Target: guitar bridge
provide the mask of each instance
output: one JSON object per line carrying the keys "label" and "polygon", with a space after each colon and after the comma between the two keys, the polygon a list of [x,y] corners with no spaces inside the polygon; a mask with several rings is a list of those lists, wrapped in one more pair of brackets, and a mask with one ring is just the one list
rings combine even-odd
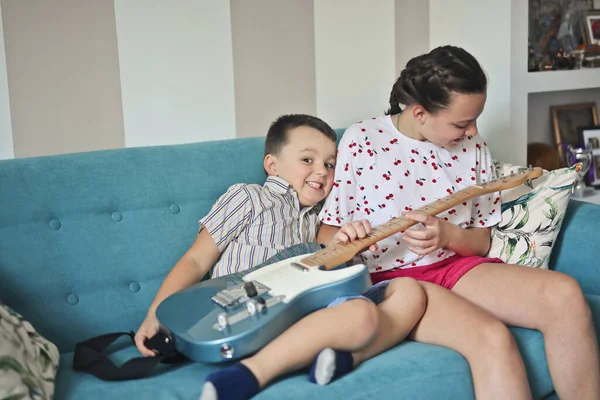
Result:
{"label": "guitar bridge", "polygon": [[[213,302],[222,307],[233,307],[247,301],[250,297],[247,292],[247,291],[243,284],[242,286],[238,286],[229,288],[219,291],[216,295],[211,298]],[[256,294],[252,293],[254,296],[253,297],[262,295],[270,290],[267,286],[263,285],[258,282],[254,281],[254,286],[256,290]]]}

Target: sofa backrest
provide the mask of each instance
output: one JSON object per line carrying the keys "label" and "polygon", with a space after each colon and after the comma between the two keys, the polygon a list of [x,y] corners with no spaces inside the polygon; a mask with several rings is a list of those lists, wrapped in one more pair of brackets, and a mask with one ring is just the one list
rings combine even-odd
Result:
{"label": "sofa backrest", "polygon": [[558,271],[567,273],[578,281],[584,293],[599,294],[598,279],[589,279],[593,277],[597,277],[600,273],[597,245],[600,225],[600,205],[592,203],[570,200],[561,228],[554,245],[550,261],[550,268]]}
{"label": "sofa backrest", "polygon": [[195,239],[199,219],[209,211],[212,204],[232,184],[242,182],[263,184],[265,177],[262,163],[264,137],[179,145],[123,149],[45,157],[0,161],[0,300],[24,315],[35,328],[65,351],[72,350],[76,342],[107,332],[137,330],[163,278]]}

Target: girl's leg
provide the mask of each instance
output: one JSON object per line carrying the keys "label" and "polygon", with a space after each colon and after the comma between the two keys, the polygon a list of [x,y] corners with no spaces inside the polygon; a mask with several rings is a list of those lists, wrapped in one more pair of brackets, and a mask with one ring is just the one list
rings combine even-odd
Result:
{"label": "girl's leg", "polygon": [[577,282],[567,275],[558,272],[513,265],[497,264],[483,264],[466,273],[453,288],[454,292],[473,302],[508,324],[539,330],[544,334],[547,359],[555,390],[561,399],[600,399],[600,366],[597,339],[589,307]]}
{"label": "girl's leg", "polygon": [[362,349],[353,353],[354,366],[357,366],[364,361],[396,345],[406,338],[424,314],[427,304],[427,299],[424,290],[417,281],[411,278],[398,278],[391,281],[388,285],[385,291],[384,299],[377,307],[379,318],[379,323],[375,339],[368,345]]}
{"label": "girl's leg", "polygon": [[464,356],[468,362],[472,373],[476,399],[531,399],[531,394],[524,365],[513,337],[504,323],[492,315],[465,299],[440,286],[425,282],[420,282],[427,295],[427,308],[424,315],[409,336],[414,341],[442,346],[455,350]]}

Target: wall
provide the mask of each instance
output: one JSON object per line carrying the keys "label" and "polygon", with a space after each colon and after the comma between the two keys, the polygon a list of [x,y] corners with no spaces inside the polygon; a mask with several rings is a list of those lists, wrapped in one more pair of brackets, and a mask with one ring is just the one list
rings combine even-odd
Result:
{"label": "wall", "polygon": [[410,59],[418,55],[428,52],[430,49],[429,18],[430,14],[429,9],[429,1],[419,0],[395,0],[395,39],[396,63],[395,76],[397,77]]}
{"label": "wall", "polygon": [[395,79],[394,14],[394,0],[380,0],[376,2],[354,1],[316,1],[314,10],[315,32],[317,115],[323,118],[335,128],[346,127],[360,119],[381,115],[387,107],[390,90]]}
{"label": "wall", "polygon": [[10,106],[8,84],[8,80],[6,68],[6,63],[3,28],[2,17],[2,7],[0,2],[0,160],[12,158],[14,157],[14,150],[10,112]]}
{"label": "wall", "polygon": [[[5,1],[1,5],[9,95],[14,155],[18,157],[92,150],[123,146],[122,113],[121,106],[113,3],[108,1],[82,2],[78,0],[30,1]],[[8,99],[3,95],[2,102]]]}
{"label": "wall", "polygon": [[299,113],[316,114],[315,42],[313,8],[313,2],[304,0],[288,0],[284,2],[269,0],[231,0],[231,19],[233,62],[235,89],[235,118],[238,137],[258,136],[265,135],[269,124],[279,115],[289,113]]}
{"label": "wall", "polygon": [[594,89],[538,93],[530,94],[528,103],[529,107],[528,112],[530,116],[537,116],[528,120],[528,134],[529,142],[541,142],[554,145],[556,143],[554,133],[551,122],[551,117],[550,106],[581,103],[595,102],[597,111],[600,112],[600,89]]}
{"label": "wall", "polygon": [[[515,132],[511,125],[511,24],[506,22],[511,20],[511,0],[498,0],[491,2],[476,0],[429,0],[430,18],[430,47],[451,43],[459,44],[477,58],[488,75],[488,93],[486,107],[478,122],[479,132],[485,139],[496,158],[513,163],[518,163],[524,158],[527,138],[520,132]],[[486,15],[494,18],[482,17]]]}
{"label": "wall", "polygon": [[342,1],[271,0],[202,2],[185,0],[99,0],[91,3],[74,0],[58,0],[51,2],[26,2],[15,0],[0,0],[4,23],[2,35],[6,57],[0,51],[0,158],[33,156],[131,146],[154,145],[264,135],[271,120],[283,113],[309,113],[319,115],[336,128],[345,127],[359,119],[383,113],[388,106],[389,90],[407,59],[429,50],[428,3],[420,0]]}
{"label": "wall", "polygon": [[184,143],[203,140],[226,139],[235,137],[235,111],[229,1],[149,0],[115,0],[116,25],[123,105],[125,142],[128,147],[162,144]]}

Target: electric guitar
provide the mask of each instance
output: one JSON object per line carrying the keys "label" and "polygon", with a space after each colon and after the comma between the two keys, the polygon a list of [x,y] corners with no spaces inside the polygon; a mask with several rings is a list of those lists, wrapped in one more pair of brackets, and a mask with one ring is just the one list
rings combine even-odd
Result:
{"label": "electric guitar", "polygon": [[[168,297],[158,307],[156,313],[161,328],[174,343],[177,350],[194,361],[215,363],[228,361],[245,357],[257,351],[305,315],[324,307],[339,296],[360,295],[371,286],[368,269],[362,264],[348,266],[344,264],[357,254],[377,242],[398,232],[405,230],[418,222],[400,217],[376,227],[364,238],[345,244],[334,244],[322,249],[316,244],[300,244],[285,250],[260,265],[242,272],[201,282]],[[542,174],[542,168],[530,168],[524,172],[504,177],[465,188],[419,209],[419,211],[433,216],[443,212],[471,198],[517,186]]]}

